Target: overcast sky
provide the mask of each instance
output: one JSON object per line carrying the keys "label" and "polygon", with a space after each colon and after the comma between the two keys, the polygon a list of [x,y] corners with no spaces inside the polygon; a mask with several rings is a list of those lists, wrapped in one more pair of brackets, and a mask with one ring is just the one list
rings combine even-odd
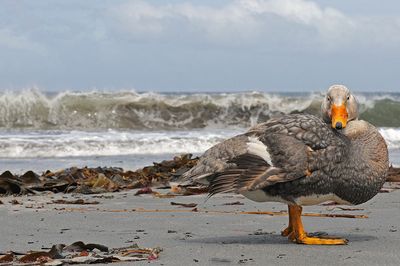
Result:
{"label": "overcast sky", "polygon": [[36,86],[44,90],[128,89],[162,91],[236,91],[251,90],[280,91],[321,90],[334,83],[344,83],[354,90],[365,91],[400,91],[400,4],[398,0],[384,1],[351,0],[319,1],[293,0],[243,0],[233,1],[215,0],[193,1],[175,0],[127,1],[67,0],[63,1],[47,0],[27,1],[1,0],[0,5],[0,89],[19,89]]}

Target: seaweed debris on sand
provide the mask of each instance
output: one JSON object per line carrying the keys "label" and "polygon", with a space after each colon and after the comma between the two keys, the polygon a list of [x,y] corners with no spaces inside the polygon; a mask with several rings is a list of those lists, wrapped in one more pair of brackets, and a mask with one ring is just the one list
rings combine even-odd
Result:
{"label": "seaweed debris on sand", "polygon": [[[92,194],[140,188],[157,187],[167,188],[171,187],[172,192],[179,194],[198,194],[207,192],[207,187],[202,186],[184,187],[171,186],[170,181],[178,180],[181,175],[194,166],[197,162],[198,158],[192,158],[192,154],[184,154],[175,157],[170,160],[165,160],[159,163],[154,162],[152,166],[148,166],[134,171],[125,171],[121,168],[114,167],[80,168],[74,167],[54,172],[48,170],[41,175],[32,171],[28,171],[22,175],[15,175],[8,171],[3,172],[0,176],[0,195],[25,194],[35,194],[39,192],[48,191],[56,193],[72,193]],[[396,168],[391,166],[389,170],[387,182],[400,182],[400,168]],[[396,185],[388,183],[390,186],[382,190],[382,192],[400,188]]]}
{"label": "seaweed debris on sand", "polygon": [[82,264],[98,264],[131,261],[149,261],[156,260],[162,250],[159,248],[139,248],[139,246],[135,244],[128,247],[110,249],[104,245],[96,244],[86,244],[81,241],[78,241],[68,246],[61,244],[53,245],[49,251],[32,251],[27,253],[13,252],[0,252],[3,256],[0,255],[0,264],[13,265],[59,265]]}
{"label": "seaweed debris on sand", "polygon": [[41,175],[30,170],[22,175],[15,175],[8,171],[3,172],[0,176],[0,195],[24,194],[35,193],[45,191],[68,193],[72,192],[77,193],[90,194],[119,191],[125,189],[130,189],[150,187],[170,187],[169,182],[177,178],[192,167],[197,163],[198,158],[192,158],[192,154],[184,154],[179,156],[175,156],[172,160],[166,160],[134,171],[125,171],[121,168],[114,167],[80,168],[74,167],[54,172],[48,170]]}
{"label": "seaweed debris on sand", "polygon": [[400,182],[400,168],[396,168],[392,166],[390,166],[387,179],[386,181],[389,182]]}

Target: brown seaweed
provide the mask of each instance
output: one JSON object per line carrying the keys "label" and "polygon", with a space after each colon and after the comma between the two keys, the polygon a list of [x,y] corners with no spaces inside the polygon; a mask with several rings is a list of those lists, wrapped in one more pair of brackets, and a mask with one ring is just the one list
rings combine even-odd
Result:
{"label": "brown seaweed", "polygon": [[15,175],[8,171],[6,171],[0,175],[0,195],[18,195],[31,193],[33,194],[45,191],[50,191],[56,193],[73,193],[91,194],[120,191],[120,190],[161,186],[164,187],[169,187],[169,182],[173,179],[175,179],[195,165],[197,162],[198,158],[192,158],[192,154],[184,154],[173,158],[172,160],[165,160],[159,163],[155,163],[151,166],[147,166],[141,169],[134,171],[125,171],[121,168],[113,167],[103,167],[91,168],[87,167],[81,168],[74,167],[54,172],[47,170],[41,175],[32,171],[28,171],[22,175]]}
{"label": "brown seaweed", "polygon": [[38,265],[48,263],[52,265],[88,264],[109,263],[127,261],[151,261],[157,259],[162,250],[159,248],[139,248],[139,246],[135,244],[128,247],[118,248],[109,248],[106,246],[99,244],[86,244],[82,241],[78,241],[68,246],[61,244],[53,245],[50,251],[33,251],[24,254],[13,252],[7,252],[4,256],[0,257],[0,263],[4,263],[7,265]]}
{"label": "brown seaweed", "polygon": [[389,182],[400,182],[400,168],[396,168],[392,166],[390,166],[387,179],[386,181]]}

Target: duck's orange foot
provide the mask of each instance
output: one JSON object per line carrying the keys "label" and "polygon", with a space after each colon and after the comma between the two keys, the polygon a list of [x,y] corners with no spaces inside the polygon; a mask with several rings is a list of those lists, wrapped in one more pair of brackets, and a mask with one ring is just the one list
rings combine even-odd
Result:
{"label": "duck's orange foot", "polygon": [[348,243],[348,240],[339,238],[335,238],[333,237],[308,234],[304,230],[301,218],[302,207],[297,205],[289,205],[289,226],[280,234],[287,235],[289,240],[296,243],[300,244],[311,245],[344,245]]}
{"label": "duck's orange foot", "polygon": [[348,241],[347,239],[337,238],[327,236],[321,237],[312,237],[305,235],[307,234],[296,236],[293,235],[295,234],[291,234],[290,236],[289,234],[289,239],[296,243],[300,244],[311,245],[345,245],[349,242]]}

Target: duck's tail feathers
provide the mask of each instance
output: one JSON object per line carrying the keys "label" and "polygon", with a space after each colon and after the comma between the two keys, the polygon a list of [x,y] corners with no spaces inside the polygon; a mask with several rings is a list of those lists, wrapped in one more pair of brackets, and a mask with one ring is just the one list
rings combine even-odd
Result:
{"label": "duck's tail feathers", "polygon": [[216,173],[210,177],[209,193],[209,197],[219,193],[225,193],[232,192],[237,193],[241,190],[251,187],[255,181],[261,178],[272,168],[264,159],[259,156],[247,153],[239,156],[229,162],[233,163],[237,166],[235,168],[226,170],[227,171]]}

